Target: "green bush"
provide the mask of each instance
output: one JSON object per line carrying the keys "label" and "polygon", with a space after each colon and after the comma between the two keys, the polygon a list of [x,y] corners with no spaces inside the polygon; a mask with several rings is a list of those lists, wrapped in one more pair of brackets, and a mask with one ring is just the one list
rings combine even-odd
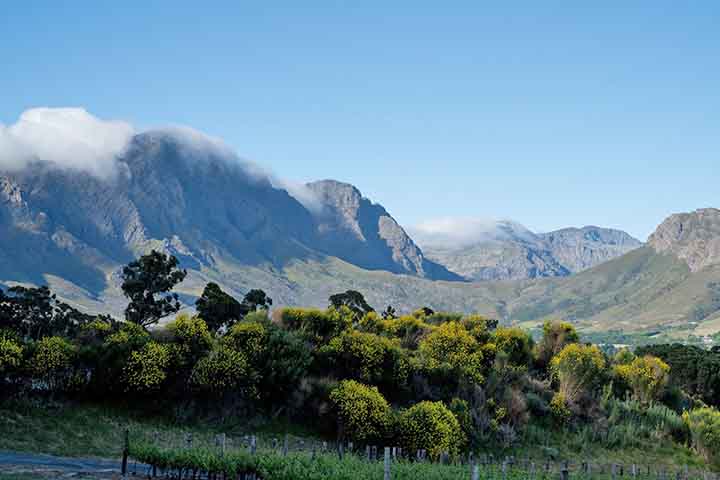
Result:
{"label": "green bush", "polygon": [[266,347],[266,328],[263,323],[255,322],[242,321],[235,324],[223,340],[224,344],[239,352],[241,352],[247,357],[249,361],[253,361],[263,354]]}
{"label": "green bush", "polygon": [[338,420],[339,436],[363,443],[379,440],[387,434],[390,410],[389,404],[376,388],[351,380],[344,380],[330,394],[330,399]]}
{"label": "green bush", "polygon": [[401,386],[406,384],[409,366],[402,353],[398,340],[393,340],[370,333],[365,333],[353,330],[342,334],[332,339],[329,343],[318,350],[320,362],[327,373],[331,373],[340,378],[348,378],[371,384],[391,386]]}
{"label": "green bush", "polygon": [[168,347],[153,341],[149,341],[140,350],[136,350],[132,352],[124,369],[124,379],[127,390],[139,393],[147,393],[159,391],[167,377],[167,372],[170,362],[170,353]]}
{"label": "green bush", "polygon": [[175,343],[182,347],[184,356],[191,362],[195,361],[212,348],[212,336],[206,322],[197,316],[192,317],[186,314],[180,314],[171,322],[166,327],[167,331],[173,335]]}
{"label": "green bush", "polygon": [[624,380],[631,388],[635,397],[645,404],[649,404],[661,396],[668,382],[670,370],[670,368],[665,362],[658,358],[650,355],[636,358],[628,364],[616,365],[615,370],[616,374]]}
{"label": "green bush", "polygon": [[330,339],[351,328],[354,320],[353,312],[346,307],[341,307],[340,309],[330,308],[326,310],[314,309],[292,308],[286,308],[281,311],[281,320],[283,325],[287,328],[300,332],[306,339],[311,341],[316,344],[326,343]]}
{"label": "green bush", "polygon": [[499,327],[492,334],[491,340],[496,346],[499,352],[503,352],[507,357],[509,362],[516,366],[525,366],[529,365],[532,358],[533,346],[533,341],[529,334],[523,329],[516,327]]}
{"label": "green bush", "polygon": [[257,379],[255,374],[250,367],[247,358],[244,353],[223,345],[218,347],[200,360],[194,367],[190,377],[190,382],[193,387],[201,392],[222,394],[234,391],[245,395],[254,393],[254,387]]}
{"label": "green bush", "polygon": [[72,344],[63,338],[59,337],[43,337],[35,346],[34,352],[30,360],[30,367],[35,377],[43,381],[47,386],[50,391],[58,391],[67,387],[72,377],[72,372],[73,362],[76,358],[77,350]]}
{"label": "green bush", "polygon": [[398,424],[399,431],[398,435],[404,448],[412,454],[420,449],[425,449],[430,457],[437,458],[445,451],[456,455],[465,444],[466,440],[464,433],[458,420],[452,412],[441,402],[423,401],[402,412]]}
{"label": "green bush", "polygon": [[0,383],[2,383],[4,375],[9,373],[20,367],[22,362],[24,347],[20,342],[13,338],[10,334],[0,330]]}
{"label": "green bush", "polygon": [[693,447],[708,460],[716,464],[720,463],[720,412],[712,408],[700,408],[684,413],[683,417],[688,425],[691,435]]}
{"label": "green bush", "polygon": [[468,332],[463,325],[458,322],[449,322],[439,326],[430,333],[420,342],[419,352],[429,372],[440,370],[450,371],[460,378],[479,384],[484,381],[486,372],[492,362],[494,355],[494,345],[490,348],[479,344],[475,337]]}
{"label": "green bush", "polygon": [[567,402],[575,402],[583,394],[589,392],[598,384],[605,369],[605,357],[596,345],[582,345],[573,343],[564,347],[552,360],[551,365],[552,373],[559,383],[561,393]]}
{"label": "green bush", "polygon": [[543,326],[543,336],[537,346],[537,357],[538,363],[541,368],[549,367],[551,359],[569,344],[575,343],[579,342],[579,336],[573,325],[567,322],[557,321],[546,321]]}

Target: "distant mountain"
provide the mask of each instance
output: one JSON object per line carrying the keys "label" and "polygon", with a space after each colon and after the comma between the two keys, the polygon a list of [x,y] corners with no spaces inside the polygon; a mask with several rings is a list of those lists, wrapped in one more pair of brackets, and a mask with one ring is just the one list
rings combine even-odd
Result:
{"label": "distant mountain", "polygon": [[708,208],[689,213],[674,214],[665,220],[649,238],[648,244],[660,253],[671,253],[686,262],[692,272],[697,272],[707,267],[720,263],[720,210],[713,208]]}
{"label": "distant mountain", "polygon": [[[110,303],[115,312],[120,304],[118,267],[154,247],[177,255],[191,274],[181,287],[190,302],[210,278],[223,284],[232,291],[241,292],[262,282],[282,302],[292,303],[298,299],[293,286],[277,274],[291,262],[321,262],[332,256],[370,270],[383,270],[434,279],[458,279],[456,275],[425,259],[419,249],[383,207],[369,202],[351,185],[328,181],[311,184],[309,194],[317,196],[316,206],[305,206],[255,166],[244,163],[227,150],[206,140],[185,138],[181,132],[161,131],[137,134],[117,162],[117,174],[112,178],[101,178],[81,170],[62,168],[39,159],[20,170],[0,172],[0,283],[52,284],[67,299],[99,308]],[[257,281],[239,273],[251,270]]]}
{"label": "distant mountain", "polygon": [[461,280],[459,276],[451,273],[443,267],[425,259],[422,252],[404,230],[388,213],[383,206],[373,203],[362,195],[357,188],[349,184],[331,180],[323,180],[307,184],[308,188],[315,194],[321,205],[314,214],[316,222],[318,240],[314,245],[317,249],[363,268],[410,274],[434,279]]}
{"label": "distant mountain", "polygon": [[[440,228],[424,225],[410,230],[421,245],[427,257],[446,267],[466,279],[476,281],[499,280],[511,280],[547,277],[562,277],[587,269],[621,255],[640,246],[641,242],[621,231],[590,226],[581,228],[568,228],[548,233],[538,234],[515,222],[503,221],[485,222],[470,226],[447,224]],[[462,236],[443,233],[444,228],[460,231],[469,231],[470,235]]]}

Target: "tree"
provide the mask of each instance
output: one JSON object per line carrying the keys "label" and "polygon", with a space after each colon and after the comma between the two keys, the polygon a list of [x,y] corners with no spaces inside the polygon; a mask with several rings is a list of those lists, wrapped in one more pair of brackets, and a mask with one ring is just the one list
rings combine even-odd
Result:
{"label": "tree", "polygon": [[268,310],[273,303],[273,301],[263,290],[259,289],[252,289],[244,296],[243,303],[250,311],[255,311],[261,309]]}
{"label": "tree", "polygon": [[668,382],[670,366],[660,359],[650,355],[636,358],[631,363],[617,365],[614,370],[619,376],[625,380],[632,390],[635,398],[646,405],[659,398]]}
{"label": "tree", "polygon": [[46,336],[74,336],[79,330],[81,326],[95,319],[94,316],[85,314],[66,304],[57,300],[56,295],[51,292],[47,286],[42,286],[37,288],[18,286],[9,288],[7,295],[0,290],[0,328],[4,328],[15,332],[24,338],[38,340]]}
{"label": "tree", "polygon": [[692,445],[706,460],[717,463],[720,459],[720,412],[712,408],[699,408],[683,414],[683,418],[691,433]]}
{"label": "tree", "polygon": [[360,318],[367,313],[374,311],[374,310],[366,301],[364,297],[360,292],[352,290],[345,291],[347,292],[335,294],[329,297],[329,302],[330,306],[339,309],[344,306],[350,309],[356,318]]}
{"label": "tree", "polygon": [[591,390],[600,379],[606,365],[604,356],[596,345],[582,345],[574,343],[564,347],[562,351],[553,358],[551,366],[553,374],[560,384],[560,393],[565,400],[572,403],[585,393]]}
{"label": "tree", "polygon": [[241,303],[233,297],[225,292],[215,283],[207,283],[201,296],[196,302],[196,307],[200,316],[207,324],[209,329],[214,332],[218,332],[222,330],[230,329],[232,325],[239,321],[250,311],[250,307],[245,303]]}
{"label": "tree", "polygon": [[143,256],[124,267],[121,275],[123,282],[121,287],[124,294],[130,301],[125,311],[126,320],[140,325],[145,328],[156,323],[162,318],[179,311],[180,305],[177,293],[169,293],[172,288],[185,279],[187,272],[178,268],[179,263],[176,257],[152,250],[149,254]]}
{"label": "tree", "polygon": [[579,336],[572,324],[560,321],[546,321],[543,327],[543,336],[537,348],[537,357],[540,368],[545,368],[550,365],[551,358],[558,354],[568,344],[579,342]]}
{"label": "tree", "polygon": [[516,327],[500,327],[495,330],[492,335],[492,341],[497,347],[498,351],[503,352],[507,357],[509,362],[516,366],[525,366],[529,365],[532,358],[533,342],[531,336],[523,329]]}

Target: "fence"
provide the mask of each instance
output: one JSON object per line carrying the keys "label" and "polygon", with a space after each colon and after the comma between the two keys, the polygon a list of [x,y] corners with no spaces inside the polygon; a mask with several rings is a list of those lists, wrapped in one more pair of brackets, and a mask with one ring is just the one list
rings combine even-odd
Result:
{"label": "fence", "polygon": [[[514,456],[497,457],[491,454],[476,455],[472,454],[453,456],[446,452],[432,459],[425,450],[408,452],[399,447],[357,446],[351,442],[343,443],[309,440],[288,435],[281,437],[259,437],[255,435],[166,434],[160,433],[131,435],[126,431],[123,452],[122,475],[132,474],[153,478],[228,480],[273,480],[272,474],[260,474],[255,462],[268,464],[288,462],[305,465],[316,474],[324,466],[328,466],[328,475],[314,478],[354,478],[351,472],[349,476],[337,476],[337,466],[358,470],[358,478],[400,479],[530,480],[718,480],[717,474],[709,471],[691,469],[686,466],[678,470],[649,465],[615,463],[575,462],[531,459]],[[188,459],[186,466],[157,461],[159,452],[195,452],[203,452],[206,461],[195,463]],[[156,456],[134,454],[131,442],[154,446]],[[244,459],[230,473],[221,460],[239,455]],[[298,480],[305,480],[304,476],[298,476]]]}

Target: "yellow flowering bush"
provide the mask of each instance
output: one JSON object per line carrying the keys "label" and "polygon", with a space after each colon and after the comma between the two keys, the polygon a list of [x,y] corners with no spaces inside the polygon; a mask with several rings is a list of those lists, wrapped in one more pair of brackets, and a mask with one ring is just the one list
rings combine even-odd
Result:
{"label": "yellow flowering bush", "polygon": [[716,463],[720,463],[720,412],[712,408],[707,407],[684,412],[683,418],[691,433],[692,444],[695,449],[709,461]]}
{"label": "yellow flowering bush", "polygon": [[439,326],[425,337],[419,344],[419,351],[425,363],[427,369],[431,371],[448,369],[477,384],[484,382],[484,373],[489,361],[488,354],[494,351],[494,347],[484,349],[470,333],[458,322],[448,322]]}
{"label": "yellow flowering bush", "polygon": [[343,380],[330,394],[330,400],[337,417],[341,436],[359,442],[368,442],[381,439],[386,433],[388,428],[390,415],[390,407],[388,403],[376,387],[362,384],[353,380]]}
{"label": "yellow flowering bush", "polygon": [[264,324],[257,322],[251,322],[243,321],[235,324],[223,340],[225,344],[235,350],[244,354],[248,359],[252,360],[258,358],[263,352],[265,348],[267,331]]}
{"label": "yellow flowering bush", "polygon": [[564,423],[571,417],[571,413],[568,407],[567,399],[564,393],[558,391],[553,397],[549,405],[551,414],[560,424]]}
{"label": "yellow flowering bush", "polygon": [[[18,342],[11,338],[10,335],[6,335],[0,330],[0,376],[8,372],[17,368],[21,365],[23,352],[23,346]],[[2,381],[2,377],[0,377],[0,382]]]}
{"label": "yellow flowering bush", "polygon": [[58,390],[62,388],[70,377],[72,372],[72,365],[76,355],[76,349],[72,344],[63,338],[55,336],[56,337],[45,337],[38,342],[35,348],[33,355],[30,360],[31,364],[31,368],[35,376],[45,382],[50,390]]}
{"label": "yellow flowering bush", "polygon": [[398,424],[399,430],[398,434],[405,449],[410,452],[415,452],[420,449],[425,449],[430,457],[437,458],[444,452],[455,454],[459,452],[466,442],[466,438],[458,420],[452,412],[441,402],[423,401],[402,412]]}
{"label": "yellow flowering bush", "polygon": [[606,366],[605,357],[596,345],[583,345],[574,343],[568,345],[552,359],[551,368],[553,375],[558,381],[560,385],[560,392],[565,398],[567,402],[573,402],[578,399],[580,395],[592,389],[597,383]]}
{"label": "yellow flowering bush", "polygon": [[190,382],[196,389],[208,392],[220,393],[246,389],[251,390],[255,381],[248,364],[247,356],[242,352],[233,349],[227,346],[221,345],[199,361],[195,366],[190,377]]}
{"label": "yellow flowering bush", "polygon": [[135,323],[127,322],[123,322],[119,330],[107,337],[106,342],[109,346],[136,345],[141,345],[150,339],[149,333],[141,326]]}
{"label": "yellow flowering bush", "polygon": [[167,378],[167,370],[169,366],[171,358],[168,346],[152,341],[144,345],[140,350],[136,350],[131,353],[123,371],[126,387],[129,390],[143,393],[158,390]]}
{"label": "yellow flowering bush", "polygon": [[396,387],[405,385],[409,374],[410,366],[409,361],[400,347],[399,340],[386,338],[378,335],[351,330],[332,339],[318,350],[320,364],[340,378],[349,378],[372,384]]}
{"label": "yellow flowering bush", "polygon": [[182,349],[185,357],[189,357],[188,360],[194,360],[212,348],[212,336],[206,322],[197,316],[192,317],[186,314],[181,314],[176,317],[176,319],[169,323],[166,328],[173,336],[175,341]]}
{"label": "yellow flowering bush", "polygon": [[649,355],[637,358],[626,364],[620,364],[615,367],[615,373],[623,379],[630,386],[636,399],[645,404],[648,404],[659,398],[668,382],[669,378],[670,366],[662,360],[656,357]]}
{"label": "yellow flowering bush", "polygon": [[530,363],[532,356],[533,344],[532,339],[526,331],[517,327],[499,327],[492,333],[491,340],[496,346],[498,351],[504,353],[511,364],[518,366],[526,366]]}

